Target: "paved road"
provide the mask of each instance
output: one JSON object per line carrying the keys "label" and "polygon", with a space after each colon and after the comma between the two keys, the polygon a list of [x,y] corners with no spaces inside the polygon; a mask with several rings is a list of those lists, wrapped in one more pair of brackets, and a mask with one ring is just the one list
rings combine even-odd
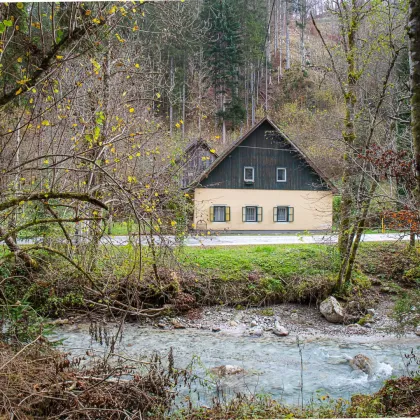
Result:
{"label": "paved road", "polygon": [[[279,244],[299,244],[303,243],[308,244],[320,243],[331,244],[337,242],[337,235],[308,235],[290,234],[288,235],[228,235],[206,236],[199,237],[197,236],[190,236],[185,240],[184,245],[189,246],[225,246]],[[397,234],[364,234],[362,240],[364,242],[389,242],[409,239],[409,235]],[[128,236],[115,236],[113,237],[104,238],[104,242],[110,242],[116,245],[124,245],[128,243]],[[174,240],[174,236],[165,236],[163,241],[168,244],[173,244]],[[147,243],[144,239],[142,243]],[[156,239],[158,243],[161,240]]]}
{"label": "paved road", "polygon": [[[332,244],[337,242],[337,235],[306,235],[298,234],[276,235],[267,235],[260,234],[256,235],[233,235],[191,236],[186,238],[184,242],[184,246],[229,246],[252,245],[295,244]],[[362,242],[382,242],[405,241],[409,240],[409,235],[391,233],[387,234],[365,234],[362,238]],[[129,236],[106,236],[100,241],[104,244],[111,244],[121,246],[129,243]],[[173,245],[175,242],[175,236],[166,235],[161,238],[156,236],[154,239],[155,243],[163,243],[167,245]],[[27,245],[39,242],[36,238],[29,240],[18,240],[18,244]],[[147,245],[147,239],[143,235],[141,243]]]}

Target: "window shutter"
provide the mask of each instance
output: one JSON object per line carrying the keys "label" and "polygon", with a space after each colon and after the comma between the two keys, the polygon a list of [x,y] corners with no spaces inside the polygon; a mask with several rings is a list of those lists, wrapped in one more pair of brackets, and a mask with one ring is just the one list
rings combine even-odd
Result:
{"label": "window shutter", "polygon": [[258,222],[262,222],[263,216],[263,211],[262,213],[263,208],[261,207],[257,207],[257,220]]}
{"label": "window shutter", "polygon": [[214,208],[212,205],[210,208],[210,222],[213,222],[214,220]]}
{"label": "window shutter", "polygon": [[294,208],[292,207],[288,207],[288,222],[293,222],[294,220]]}
{"label": "window shutter", "polygon": [[277,208],[278,210],[277,206],[273,208],[273,221],[276,222],[277,222]]}
{"label": "window shutter", "polygon": [[242,221],[245,222],[246,220],[246,207],[243,207],[242,210]]}
{"label": "window shutter", "polygon": [[225,208],[225,220],[226,222],[230,221],[230,208],[231,207],[227,206]]}

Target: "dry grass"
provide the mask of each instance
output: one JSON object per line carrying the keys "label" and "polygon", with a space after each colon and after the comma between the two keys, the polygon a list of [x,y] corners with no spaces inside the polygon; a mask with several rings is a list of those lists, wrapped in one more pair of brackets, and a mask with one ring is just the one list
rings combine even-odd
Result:
{"label": "dry grass", "polygon": [[61,418],[72,419],[130,419],[161,418],[175,396],[173,390],[183,373],[173,371],[170,354],[169,368],[164,368],[160,359],[156,356],[147,362],[143,362],[143,367],[140,374],[131,361],[121,361],[117,364],[105,363],[103,359],[93,361],[88,368],[82,366],[80,358],[70,359],[68,354],[64,354],[54,351],[39,338],[17,350],[6,344],[0,344],[0,418],[4,416],[11,419]]}

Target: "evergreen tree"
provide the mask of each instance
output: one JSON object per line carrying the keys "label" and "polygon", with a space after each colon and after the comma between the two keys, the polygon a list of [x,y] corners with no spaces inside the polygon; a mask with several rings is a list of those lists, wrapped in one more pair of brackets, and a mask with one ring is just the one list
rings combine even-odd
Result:
{"label": "evergreen tree", "polygon": [[210,71],[210,79],[211,85],[214,89],[216,99],[219,99],[219,109],[217,115],[221,118],[224,130],[227,120],[231,123],[233,128],[245,118],[245,111],[241,97],[239,88],[240,74],[239,70],[243,62],[243,52],[241,46],[241,36],[239,20],[237,15],[234,11],[233,0],[206,0],[203,9],[204,18],[208,23],[207,41],[204,47],[205,55]]}

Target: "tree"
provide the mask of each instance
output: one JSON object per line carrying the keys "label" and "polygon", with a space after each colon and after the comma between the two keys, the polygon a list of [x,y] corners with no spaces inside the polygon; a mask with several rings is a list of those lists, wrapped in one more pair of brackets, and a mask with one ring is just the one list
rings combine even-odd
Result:
{"label": "tree", "polygon": [[420,202],[420,5],[418,1],[414,0],[410,0],[409,7],[409,25],[408,29],[410,58],[411,104],[411,127],[416,173],[416,181],[415,196],[418,207]]}
{"label": "tree", "polygon": [[[354,263],[372,199],[378,185],[378,180],[373,173],[369,174],[369,167],[359,161],[358,156],[370,147],[378,127],[378,119],[386,97],[392,87],[391,78],[395,64],[400,52],[404,47],[404,36],[399,22],[404,18],[404,6],[390,2],[376,3],[372,5],[360,0],[338,0],[333,3],[332,13],[337,16],[341,36],[340,41],[340,50],[330,47],[313,17],[312,21],[328,54],[330,65],[338,83],[345,109],[342,138],[345,149],[343,157],[343,170],[341,192],[341,214],[339,230],[339,247],[341,258],[341,267],[337,282],[337,289],[350,282]],[[381,67],[382,79],[375,91],[380,94],[374,94],[367,104],[364,100],[364,92],[361,84],[367,82],[371,76],[370,69],[376,62],[387,63]],[[361,41],[365,35],[370,35],[369,40],[370,44]],[[371,30],[378,31],[373,38]]]}
{"label": "tree", "polygon": [[207,60],[210,71],[210,78],[211,84],[214,90],[215,97],[219,99],[219,108],[217,114],[222,122],[222,134],[223,142],[226,142],[226,122],[230,121],[234,127],[245,118],[245,112],[239,94],[239,81],[240,77],[239,68],[243,61],[240,36],[240,29],[238,20],[233,8],[231,0],[207,0],[204,9],[204,15],[210,25],[207,34],[208,40],[205,46],[205,56]]}

